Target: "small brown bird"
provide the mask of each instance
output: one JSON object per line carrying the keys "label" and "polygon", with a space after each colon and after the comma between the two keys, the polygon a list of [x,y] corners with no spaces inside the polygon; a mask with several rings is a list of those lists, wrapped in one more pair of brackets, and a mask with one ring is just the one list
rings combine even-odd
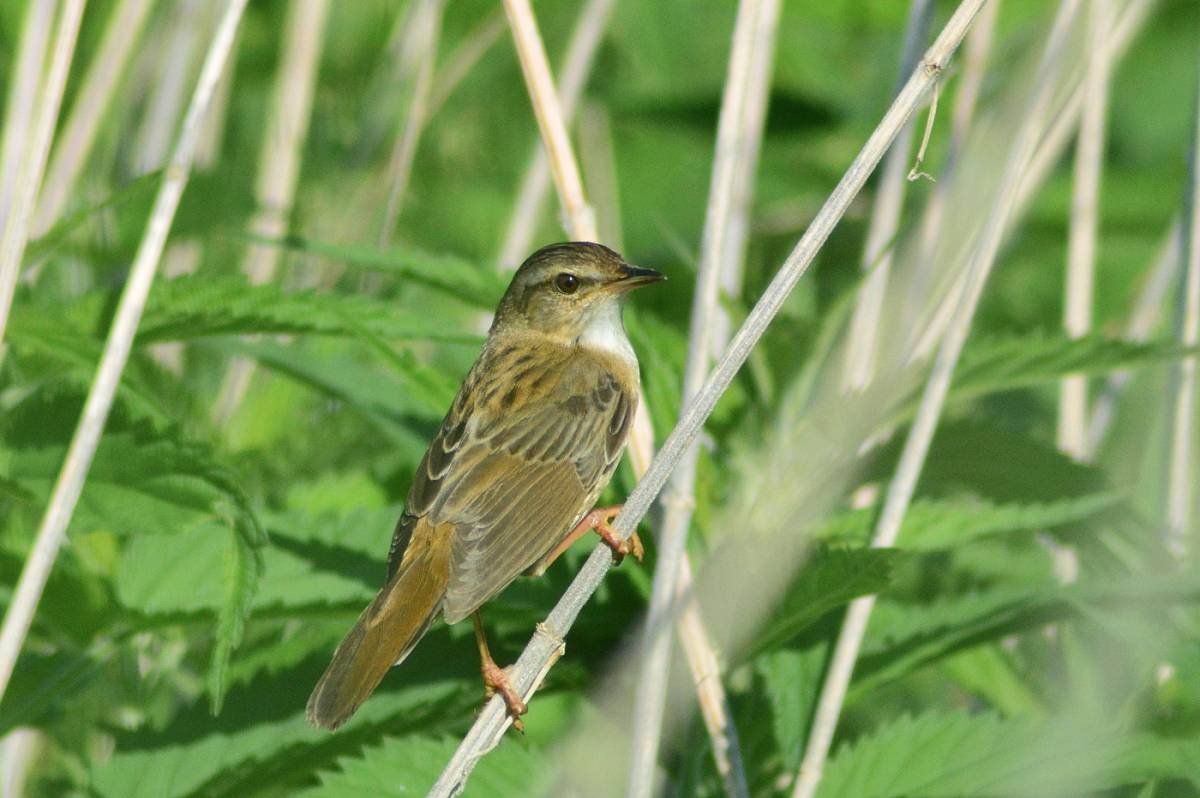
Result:
{"label": "small brown bird", "polygon": [[591,509],[619,461],[637,405],[639,390],[638,362],[623,328],[621,306],[630,289],[665,279],[658,271],[630,266],[615,252],[596,243],[574,242],[548,246],[532,254],[517,271],[498,308],[482,352],[465,379],[443,423],[418,468],[391,543],[386,583],[337,649],[307,703],[307,719],[315,725],[333,730],[346,721],[375,689],[391,666],[401,663],[440,613],[449,624],[473,615],[485,688],[501,693],[515,721],[526,707],[488,651],[478,609],[520,575],[540,575],[578,536],[596,530],[619,559],[629,552],[641,557],[640,540],[620,541],[608,524],[620,507]]}

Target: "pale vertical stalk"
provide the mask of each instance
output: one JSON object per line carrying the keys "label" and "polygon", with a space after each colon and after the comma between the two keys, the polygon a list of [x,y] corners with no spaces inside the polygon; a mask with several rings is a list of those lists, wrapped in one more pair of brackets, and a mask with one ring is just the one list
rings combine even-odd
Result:
{"label": "pale vertical stalk", "polygon": [[[1064,328],[1069,338],[1075,339],[1085,336],[1091,329],[1100,189],[1103,162],[1109,76],[1110,54],[1107,44],[1113,11],[1111,0],[1093,0],[1089,6],[1088,53],[1084,83],[1084,102],[1076,148],[1071,219],[1064,299]],[[1071,457],[1082,460],[1087,456],[1087,377],[1076,374],[1063,378],[1060,389],[1057,446]]]}
{"label": "pale vertical stalk", "polygon": [[177,0],[164,41],[158,43],[160,50],[152,74],[157,76],[137,134],[134,158],[134,168],[137,174],[145,174],[161,167],[167,157],[169,148],[175,136],[181,110],[185,101],[187,88],[193,67],[196,48],[202,36],[206,17],[198,0]]}
{"label": "pale vertical stalk", "polygon": [[[613,524],[619,536],[627,538],[639,523],[745,361],[897,135],[939,76],[986,0],[963,0],[916,70],[862,148],[730,342],[728,348],[683,414]],[[611,551],[598,545],[545,621],[537,625],[534,635],[509,674],[515,690],[528,700],[564,649],[564,637],[612,565]],[[459,794],[477,761],[498,744],[510,722],[502,697],[494,696],[484,707],[429,794],[436,797]]]}
{"label": "pale vertical stalk", "polygon": [[[580,14],[569,42],[561,73],[559,104],[565,130],[572,117],[593,63],[595,55],[611,14],[615,0],[588,0]],[[541,144],[535,146],[530,158],[530,165],[522,181],[498,260],[500,268],[516,268],[530,248],[550,183],[550,163],[547,159],[548,142],[545,149]],[[571,212],[567,212],[568,221],[565,225],[575,238],[582,238],[575,231]],[[582,214],[587,217],[591,212],[585,205]],[[594,221],[584,226],[594,228]],[[559,176],[555,174],[555,182],[559,183]],[[525,56],[521,56],[524,69]],[[567,200],[562,198],[565,209]],[[582,240],[594,240],[594,236]],[[546,58],[543,50],[542,61]]]}
{"label": "pale vertical stalk", "polygon": [[220,158],[226,119],[231,99],[236,59],[231,57],[226,64],[219,79],[209,109],[204,118],[194,160],[194,169],[198,172],[208,171]]}
{"label": "pale vertical stalk", "polygon": [[[1082,111],[1085,89],[1079,84],[1059,109],[1057,115],[1042,139],[1023,174],[1016,202],[1018,216],[1027,207],[1037,189],[1042,185],[1062,154],[1076,129]],[[1130,0],[1111,31],[1109,42],[1109,63],[1113,64],[1119,61],[1142,26],[1157,0]],[[955,297],[961,293],[965,276],[961,274],[927,325],[915,337],[908,363],[923,359],[933,351],[956,303]]]}
{"label": "pale vertical stalk", "polygon": [[30,233],[31,222],[56,125],[85,4],[84,0],[65,0],[60,12],[50,60],[38,99],[37,113],[16,173],[16,180],[0,243],[0,347],[3,346],[4,334],[23,257]]}
{"label": "pale vertical stalk", "polygon": [[[964,271],[967,279],[942,340],[873,533],[872,547],[893,547],[922,470],[959,355],[969,333],[973,317],[1008,226],[1014,214],[1021,176],[1035,149],[1053,92],[1061,55],[1079,0],[1062,0],[1037,70],[1030,102],[1004,166],[1003,177],[993,205]],[[867,595],[850,604],[829,665],[816,708],[806,748],[792,792],[792,798],[811,798],[815,795],[876,597]]]}
{"label": "pale vertical stalk", "polygon": [[188,178],[201,122],[222,67],[229,54],[236,28],[248,0],[230,0],[207,54],[171,159],[167,166],[142,239],[134,259],[89,393],[32,549],[26,561],[0,629],[0,700],[4,693],[76,505],[110,411],[160,257]]}
{"label": "pale vertical stalk", "polygon": [[[735,300],[741,296],[747,244],[749,239],[750,219],[760,151],[765,129],[770,91],[757,87],[769,85],[773,72],[778,18],[762,14],[757,27],[747,75],[748,86],[743,111],[743,133],[738,142],[739,149],[738,160],[743,166],[734,175],[735,182],[723,238],[724,250],[719,280],[721,294],[728,300]],[[719,358],[728,342],[733,328],[732,320],[724,303],[718,302],[712,319],[711,354],[714,359]]]}
{"label": "pale vertical stalk", "polygon": [[610,117],[606,107],[593,103],[585,103],[580,110],[580,122],[577,130],[580,142],[581,166],[596,213],[598,238],[619,253],[624,250],[624,245],[620,215],[620,204]]}
{"label": "pale vertical stalk", "polygon": [[[275,86],[272,109],[260,150],[260,159],[255,191],[257,210],[250,227],[253,236],[276,241],[286,234],[294,202],[303,150],[311,115],[313,93],[316,84],[329,0],[306,0],[289,6],[283,39],[284,45]],[[255,370],[255,361],[236,357],[231,360],[213,408],[212,421],[219,426],[227,421],[245,397]],[[274,279],[281,251],[278,246],[252,242],[246,251],[243,270],[251,284],[262,284]]]}
{"label": "pale vertical stalk", "polygon": [[385,183],[389,186],[379,238],[379,246],[387,246],[391,241],[407,189],[420,138],[428,118],[428,106],[441,33],[444,0],[422,0],[414,16],[418,64],[405,120],[390,157]]}
{"label": "pale vertical stalk", "polygon": [[924,210],[918,240],[917,254],[908,295],[904,333],[910,334],[926,305],[931,273],[936,256],[936,246],[941,236],[950,189],[954,182],[952,176],[957,166],[973,123],[979,96],[990,57],[1001,0],[994,0],[985,7],[964,44],[963,66],[958,80],[955,100],[951,115],[951,132],[944,164]]}
{"label": "pale vertical stalk", "polygon": [[[1191,523],[1194,483],[1192,457],[1195,445],[1196,383],[1197,357],[1190,354],[1178,363],[1174,401],[1167,498],[1166,502],[1167,544],[1181,558],[1191,547]],[[1180,282],[1182,315],[1179,325],[1179,337],[1181,345],[1191,348],[1200,343],[1200,91],[1197,91],[1195,121],[1190,159],[1190,182],[1185,209],[1186,269]],[[1200,77],[1196,83],[1200,89]]]}
{"label": "pale vertical stalk", "polygon": [[[1184,227],[1181,218],[1177,218],[1169,230],[1151,269],[1150,275],[1136,301],[1128,322],[1124,336],[1125,340],[1137,343],[1146,341],[1158,321],[1166,293],[1182,263],[1185,246]],[[1094,460],[1114,418],[1117,404],[1131,376],[1129,370],[1119,370],[1110,375],[1092,406],[1089,421],[1086,461]]]}
{"label": "pale vertical stalk", "polygon": [[[718,301],[722,258],[726,252],[724,241],[737,186],[737,174],[746,167],[738,158],[745,150],[739,139],[745,135],[746,107],[754,49],[762,19],[773,29],[780,13],[778,0],[740,0],[737,13],[719,119],[712,172],[691,315],[688,351],[681,394],[684,407],[695,395],[708,373],[711,349],[710,335]],[[657,559],[652,593],[642,640],[640,670],[636,683],[627,795],[647,798],[652,793],[666,699],[671,650],[671,638],[680,564],[684,558],[694,496],[698,448],[694,444],[683,455],[663,496],[664,518],[657,540]],[[727,793],[747,795],[745,780],[727,783]],[[765,82],[752,88],[765,93],[770,85]]]}
{"label": "pale vertical stalk", "polygon": [[[597,236],[594,213],[587,202],[567,131],[563,108],[559,102],[540,35],[527,0],[505,0],[505,6],[532,103],[546,147],[546,155],[564,211],[566,226],[573,239],[595,241]],[[698,694],[709,729],[718,769],[731,785],[745,782],[728,704],[720,680],[710,678],[708,665],[717,660],[693,601],[688,604],[688,624],[681,626],[684,647],[689,651],[689,662],[707,669],[694,673]],[[639,476],[645,473],[653,456],[653,430],[644,402],[639,401],[630,436],[629,451],[634,470]],[[589,5],[577,27],[576,39],[598,38],[611,9]],[[578,45],[580,51],[575,95],[581,90],[586,68],[596,47],[594,43]],[[692,572],[686,564],[676,569],[685,572],[683,580],[690,585]]]}
{"label": "pale vertical stalk", "polygon": [[[843,391],[861,391],[871,382],[874,372],[881,315],[894,255],[893,243],[898,230],[906,188],[913,129],[912,123],[903,129],[884,162],[866,237],[861,269],[866,276],[860,288],[857,302],[851,322],[842,382]],[[932,0],[911,0],[903,45],[900,72],[902,82],[911,71],[922,51],[932,7]]]}
{"label": "pale vertical stalk", "polygon": [[102,120],[143,28],[153,0],[123,0],[113,10],[98,49],[92,59],[53,152],[40,194],[31,234],[36,237],[45,233],[60,217],[92,148]]}
{"label": "pale vertical stalk", "polygon": [[33,127],[33,120],[42,83],[42,75],[47,45],[52,27],[56,3],[36,0],[27,4],[22,31],[15,56],[8,93],[3,130],[3,142],[0,146],[0,227],[4,226],[15,189],[29,133]]}

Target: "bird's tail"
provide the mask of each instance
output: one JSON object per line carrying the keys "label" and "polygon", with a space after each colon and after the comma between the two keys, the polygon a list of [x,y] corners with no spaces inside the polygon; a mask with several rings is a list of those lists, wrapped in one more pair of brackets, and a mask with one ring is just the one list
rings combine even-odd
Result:
{"label": "bird's tail", "polygon": [[420,542],[413,540],[413,547],[425,543],[421,550],[413,550],[362,614],[336,650],[331,661],[307,702],[306,717],[313,725],[333,730],[342,725],[373,692],[391,667],[403,660],[427,630],[441,607],[446,590],[449,572],[449,536],[428,535]]}

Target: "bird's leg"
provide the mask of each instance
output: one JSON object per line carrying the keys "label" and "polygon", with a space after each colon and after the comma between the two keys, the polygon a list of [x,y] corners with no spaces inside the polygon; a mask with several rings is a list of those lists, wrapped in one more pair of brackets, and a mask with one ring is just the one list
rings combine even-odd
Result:
{"label": "bird's leg", "polygon": [[619,564],[626,555],[631,555],[639,562],[643,559],[644,549],[636,531],[627,539],[622,540],[610,524],[611,520],[619,514],[623,505],[596,508],[584,516],[544,560],[540,570],[544,571],[551,564],[578,539],[589,531],[595,531],[608,547],[612,550],[614,562]]}
{"label": "bird's leg", "polygon": [[509,716],[512,718],[514,728],[519,731],[525,730],[520,716],[527,712],[527,705],[519,696],[510,681],[507,669],[500,667],[491,656],[482,624],[481,614],[477,611],[472,614],[475,634],[481,660],[481,670],[486,694],[489,698],[495,693],[499,693],[505,702]]}

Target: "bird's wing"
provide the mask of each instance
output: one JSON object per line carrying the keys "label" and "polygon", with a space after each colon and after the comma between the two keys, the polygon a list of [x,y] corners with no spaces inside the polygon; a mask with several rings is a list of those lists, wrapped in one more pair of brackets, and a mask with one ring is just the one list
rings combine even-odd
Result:
{"label": "bird's wing", "polygon": [[427,516],[434,525],[451,524],[454,529],[449,581],[444,608],[447,621],[454,622],[474,611],[554,546],[588,509],[617,463],[635,408],[636,392],[625,390],[603,361],[578,353],[566,353],[560,358],[542,357],[543,367],[515,379],[505,364],[492,364],[487,375],[508,374],[502,386],[520,385],[519,390],[494,390],[483,381],[463,385],[469,400],[451,410],[416,475],[405,515]]}

